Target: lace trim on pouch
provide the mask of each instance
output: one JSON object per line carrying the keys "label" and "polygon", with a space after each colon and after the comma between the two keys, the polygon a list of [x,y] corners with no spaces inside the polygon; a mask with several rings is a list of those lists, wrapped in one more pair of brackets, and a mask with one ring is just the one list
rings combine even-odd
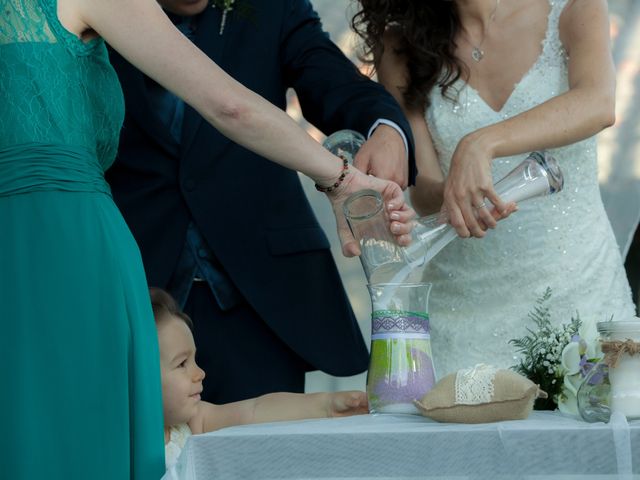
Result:
{"label": "lace trim on pouch", "polygon": [[495,367],[483,364],[479,364],[472,368],[459,370],[456,374],[455,385],[455,403],[465,405],[476,405],[491,402],[494,394],[494,382],[497,371]]}

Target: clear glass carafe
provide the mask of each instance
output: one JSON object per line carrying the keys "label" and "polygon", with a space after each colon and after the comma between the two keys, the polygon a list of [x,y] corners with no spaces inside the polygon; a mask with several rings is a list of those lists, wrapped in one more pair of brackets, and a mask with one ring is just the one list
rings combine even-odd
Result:
{"label": "clear glass carafe", "polygon": [[[504,202],[513,202],[518,203],[533,198],[553,194],[562,190],[564,183],[564,178],[555,158],[546,152],[531,152],[526,158],[504,177],[494,184],[494,189]],[[412,232],[412,242],[405,250],[408,262],[416,266],[424,265],[428,262],[457,236],[455,229],[449,224],[449,217],[446,211],[423,217],[417,220]]]}
{"label": "clear glass carafe", "polygon": [[348,198],[343,206],[343,210],[352,233],[359,243],[361,251],[360,259],[367,279],[370,284],[389,283],[394,279],[398,271],[402,271],[408,263],[405,251],[397,245],[394,238],[389,229],[390,223],[384,208],[382,197],[374,190],[366,189],[355,193]]}
{"label": "clear glass carafe", "polygon": [[578,390],[577,397],[578,409],[582,418],[589,422],[608,422],[612,412],[620,412],[629,419],[640,419],[640,318],[633,321],[613,321],[601,322],[597,324],[602,350],[605,356],[590,369]]}
{"label": "clear glass carafe", "polygon": [[428,306],[428,300],[431,283],[386,284],[372,284],[368,286],[372,302],[372,322],[370,362],[367,378],[367,392],[370,413],[396,413],[419,414],[412,401],[419,399],[433,387],[435,380],[431,351]]}

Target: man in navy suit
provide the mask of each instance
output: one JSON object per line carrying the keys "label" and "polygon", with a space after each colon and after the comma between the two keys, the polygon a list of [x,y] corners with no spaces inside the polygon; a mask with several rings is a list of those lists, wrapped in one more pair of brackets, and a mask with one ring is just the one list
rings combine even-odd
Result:
{"label": "man in navy suit", "polygon": [[[138,71],[113,51],[111,57],[125,92],[126,114],[117,162],[107,174],[115,199],[139,244],[150,285],[168,289],[194,321],[198,363],[208,373],[202,398],[219,404],[276,391],[303,392],[305,371],[319,369],[336,376],[351,376],[367,369],[367,349],[338,274],[327,239],[316,220],[300,184],[297,173],[267,161],[228,140],[172,94]],[[328,134],[345,127],[359,131],[369,138],[357,157],[357,166],[371,174],[397,181],[403,187],[415,177],[410,129],[396,102],[381,87],[363,76],[329,39],[308,0],[236,0],[225,16],[223,0],[158,0],[177,27],[229,74],[279,107],[286,108],[286,89],[295,88],[306,119]]]}

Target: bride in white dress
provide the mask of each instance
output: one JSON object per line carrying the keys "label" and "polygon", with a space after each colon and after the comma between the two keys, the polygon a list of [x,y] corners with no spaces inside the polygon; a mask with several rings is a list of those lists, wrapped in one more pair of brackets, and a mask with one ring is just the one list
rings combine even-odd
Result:
{"label": "bride in white dress", "polygon": [[[577,311],[585,325],[609,319],[628,320],[634,317],[634,307],[619,251],[601,200],[598,183],[595,134],[614,123],[615,74],[610,49],[606,0],[389,0],[360,0],[361,9],[353,23],[374,59],[379,79],[401,102],[414,130],[419,175],[410,197],[420,216],[439,210],[443,202],[460,236],[486,237],[455,240],[426,267],[423,280],[434,283],[429,304],[435,369],[438,376],[482,362],[505,368],[517,363],[516,353],[509,340],[523,335],[532,324],[527,315],[548,286],[553,290],[549,305],[554,323],[568,323]],[[517,212],[496,224],[483,202],[488,199],[502,212],[507,206],[494,193],[493,182],[505,175],[531,151],[546,149],[558,160],[566,181],[562,193],[521,203]]]}

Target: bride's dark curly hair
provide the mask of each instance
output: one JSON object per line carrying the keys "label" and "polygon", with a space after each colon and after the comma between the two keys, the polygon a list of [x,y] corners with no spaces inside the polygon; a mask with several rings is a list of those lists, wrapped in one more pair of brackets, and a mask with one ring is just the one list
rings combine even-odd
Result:
{"label": "bride's dark curly hair", "polygon": [[358,0],[360,8],[352,19],[352,28],[364,40],[362,60],[375,66],[383,52],[383,37],[387,29],[391,29],[400,37],[397,53],[406,57],[409,77],[409,82],[403,93],[406,104],[422,108],[428,105],[428,94],[437,84],[441,89],[443,95],[447,95],[447,91],[467,70],[466,65],[455,57],[455,37],[461,26],[459,16],[455,2],[448,0]]}

